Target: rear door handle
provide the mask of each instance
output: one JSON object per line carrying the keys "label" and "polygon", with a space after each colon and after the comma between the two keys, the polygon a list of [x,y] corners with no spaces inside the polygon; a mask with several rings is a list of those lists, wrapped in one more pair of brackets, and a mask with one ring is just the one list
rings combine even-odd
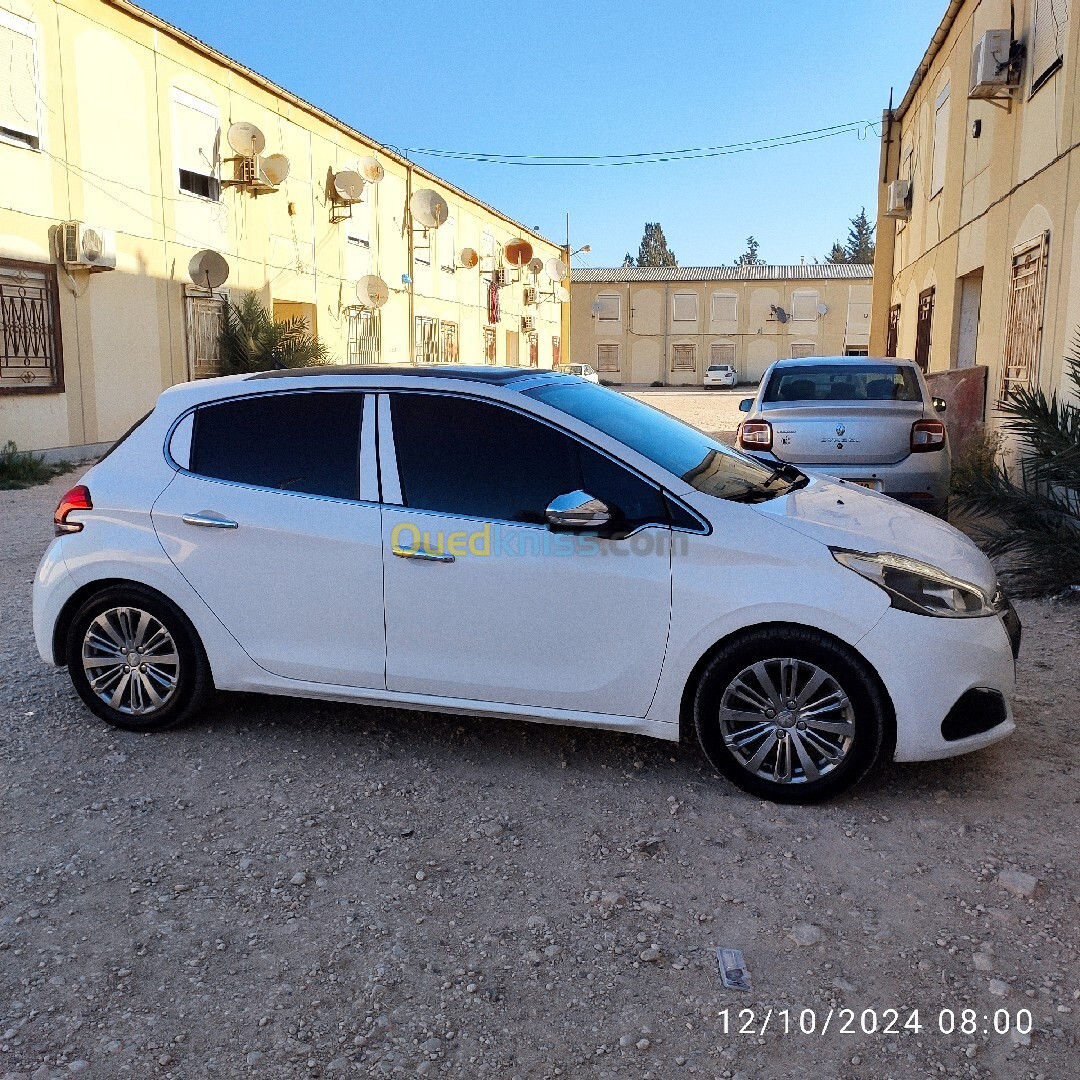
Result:
{"label": "rear door handle", "polygon": [[184,514],[182,518],[183,522],[189,525],[203,527],[226,529],[238,529],[238,523],[210,511],[203,511],[196,513]]}
{"label": "rear door handle", "polygon": [[447,554],[439,552],[432,552],[420,549],[402,549],[395,547],[392,549],[394,555],[403,558],[444,563],[451,563],[455,561],[455,556],[451,554]]}

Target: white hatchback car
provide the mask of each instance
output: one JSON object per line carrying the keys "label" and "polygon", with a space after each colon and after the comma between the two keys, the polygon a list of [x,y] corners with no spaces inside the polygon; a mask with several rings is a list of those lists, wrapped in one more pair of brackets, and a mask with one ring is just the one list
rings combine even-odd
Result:
{"label": "white hatchback car", "polygon": [[67,667],[76,690],[92,711],[114,725],[143,732],[167,728],[205,705],[213,687],[606,728],[674,740],[691,724],[715,767],[754,795],[790,802],[818,800],[856,783],[877,761],[934,759],[981,748],[1014,730],[1010,704],[1020,627],[985,556],[953,528],[872,492],[759,463],[631,398],[559,373],[487,368],[325,368],[312,373],[278,372],[179,384],[63,498],[34,586],[34,629],[42,658]]}
{"label": "white hatchback car", "polygon": [[561,373],[575,375],[589,382],[596,384],[600,383],[599,375],[592,365],[585,363],[568,363],[555,366],[555,370]]}
{"label": "white hatchback car", "polygon": [[735,387],[737,383],[737,374],[733,365],[711,364],[704,373],[703,384],[704,388],[725,387]]}

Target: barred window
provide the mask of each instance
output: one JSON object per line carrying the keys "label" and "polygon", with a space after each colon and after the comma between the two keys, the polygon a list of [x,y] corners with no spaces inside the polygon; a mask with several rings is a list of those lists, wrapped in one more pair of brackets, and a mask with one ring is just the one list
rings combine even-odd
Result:
{"label": "barred window", "polygon": [[1013,254],[1000,389],[1000,396],[1003,400],[1010,391],[1021,388],[1031,390],[1038,388],[1050,236],[1047,232],[1013,249]]}
{"label": "barred window", "polygon": [[483,327],[483,342],[484,362],[489,365],[494,365],[496,362],[496,336],[495,327]]}
{"label": "barred window", "polygon": [[618,372],[620,369],[619,358],[619,348],[618,344],[597,344],[597,370],[601,371]]}
{"label": "barred window", "polygon": [[432,317],[420,316],[415,316],[414,323],[414,363],[438,363],[439,354],[438,321]]}
{"label": "barred window", "polygon": [[441,344],[441,360],[445,363],[455,363],[459,360],[458,341],[458,326],[455,322],[442,321],[440,330]]}
{"label": "barred window", "polygon": [[0,392],[45,391],[63,391],[63,370],[56,268],[51,265],[0,259]]}
{"label": "barred window", "polygon": [[732,343],[712,343],[710,346],[710,364],[717,365],[725,365],[734,367],[736,362],[736,346]]}
{"label": "barred window", "polygon": [[528,365],[532,367],[539,367],[539,337],[537,332],[531,332],[527,335],[528,347]]}
{"label": "barred window", "polygon": [[188,368],[189,380],[219,376],[225,373],[221,349],[221,340],[225,322],[227,292],[215,292],[208,295],[204,290],[191,289],[185,296],[185,310]]}
{"label": "barred window", "polygon": [[672,371],[696,370],[696,344],[677,344],[672,346]]}
{"label": "barred window", "polygon": [[552,363],[553,367],[558,366],[561,362],[561,340],[559,336],[552,336]]}
{"label": "barred window", "polygon": [[370,364],[379,363],[381,359],[381,323],[379,311],[365,308],[353,307],[349,312],[348,321],[347,360],[349,364]]}

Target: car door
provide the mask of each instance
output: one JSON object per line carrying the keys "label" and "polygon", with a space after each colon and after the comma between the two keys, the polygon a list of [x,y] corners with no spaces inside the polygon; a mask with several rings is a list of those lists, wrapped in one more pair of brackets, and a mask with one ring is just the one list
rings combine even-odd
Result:
{"label": "car door", "polygon": [[[174,564],[253,660],[269,672],[292,679],[382,689],[385,684],[380,511],[376,488],[373,398],[368,399],[369,422],[363,425],[364,395],[355,391],[330,390],[263,394],[206,404],[185,420],[183,455],[182,468],[154,505],[151,517],[162,545]],[[371,501],[361,500],[361,471],[370,472]]]}
{"label": "car door", "polygon": [[[643,717],[652,701],[664,659],[670,611],[670,536],[664,499],[658,487],[594,448],[522,411],[464,395],[404,390],[380,397],[380,462],[382,479],[387,683],[390,690],[518,705]],[[622,540],[550,531],[544,513],[554,497],[581,489],[621,509],[630,536]]]}

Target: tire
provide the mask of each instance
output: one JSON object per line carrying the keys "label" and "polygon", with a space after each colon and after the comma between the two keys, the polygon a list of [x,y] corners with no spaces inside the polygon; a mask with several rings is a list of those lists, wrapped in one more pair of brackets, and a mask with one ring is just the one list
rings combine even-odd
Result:
{"label": "tire", "polygon": [[[722,646],[702,672],[695,694],[693,712],[698,739],[705,756],[726,778],[750,794],[779,803],[810,803],[830,798],[860,782],[890,751],[888,710],[882,689],[864,663],[845,645],[811,628],[792,626],[755,630]],[[799,702],[793,710],[787,702]]]}
{"label": "tire", "polygon": [[200,710],[214,690],[209,664],[199,638],[191,623],[171,601],[144,586],[132,585],[108,587],[87,600],[76,613],[69,628],[66,646],[67,665],[74,688],[91,711],[115,727],[138,732],[164,731],[188,719]]}

